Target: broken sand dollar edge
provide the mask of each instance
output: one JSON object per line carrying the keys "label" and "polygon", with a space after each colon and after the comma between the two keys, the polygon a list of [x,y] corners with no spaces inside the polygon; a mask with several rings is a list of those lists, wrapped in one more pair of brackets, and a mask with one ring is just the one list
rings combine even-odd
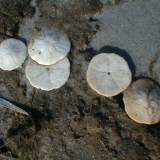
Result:
{"label": "broken sand dollar edge", "polygon": [[0,107],[12,110],[13,111],[26,115],[29,115],[28,112],[27,113],[24,109],[20,108],[14,104],[7,100],[1,97],[0,98]]}
{"label": "broken sand dollar edge", "polygon": [[115,96],[117,95],[126,89],[130,84],[132,80],[132,74],[128,65],[124,58],[123,58],[117,54],[113,53],[101,53],[92,58],[91,62],[89,64],[86,76],[89,86],[99,94],[104,96],[109,97]]}
{"label": "broken sand dollar edge", "polygon": [[63,86],[67,81],[69,77],[70,73],[70,63],[68,59],[68,58],[65,57],[65,58],[55,64],[47,66],[45,65],[41,65],[30,59],[28,61],[26,65],[25,72],[27,78],[32,86],[39,89],[43,90],[48,91],[55,89],[57,89]]}
{"label": "broken sand dollar edge", "polygon": [[23,42],[19,40],[12,38],[10,38],[5,40],[0,43],[0,67],[1,69],[10,71],[18,68],[21,67],[25,60],[27,56],[27,48]]}
{"label": "broken sand dollar edge", "polygon": [[37,33],[34,34],[30,41],[28,48],[28,52],[31,58],[38,63],[44,65],[51,65],[56,63],[66,57],[70,50],[71,46],[71,44],[66,34],[62,32],[51,30],[53,31],[44,31]]}
{"label": "broken sand dollar edge", "polygon": [[132,83],[132,84],[124,93],[123,99],[125,107],[125,110],[128,116],[133,120],[138,123],[146,124],[150,125],[151,124],[155,124],[159,122],[160,122],[160,89],[158,85],[154,82],[148,79],[139,79]]}

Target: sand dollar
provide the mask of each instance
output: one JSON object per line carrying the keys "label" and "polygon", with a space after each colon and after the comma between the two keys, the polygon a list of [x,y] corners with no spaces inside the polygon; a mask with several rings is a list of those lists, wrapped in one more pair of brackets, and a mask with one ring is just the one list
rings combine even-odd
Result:
{"label": "sand dollar", "polygon": [[44,31],[46,32],[41,32],[38,34],[34,36],[33,36],[29,44],[28,51],[31,58],[38,63],[44,65],[51,65],[63,59],[67,54],[70,50],[71,45],[69,40],[67,36],[64,33],[56,31]]}
{"label": "sand dollar", "polygon": [[136,81],[124,92],[124,96],[123,98],[125,106],[125,110],[129,117],[135,121],[139,123],[148,124],[154,124],[159,122],[160,120],[160,90],[159,86],[152,81],[147,79],[140,79]]}
{"label": "sand dollar", "polygon": [[27,78],[32,86],[36,88],[48,91],[50,90],[57,89],[61,87],[65,84],[69,77],[70,71],[70,64],[68,58],[64,58],[64,59],[60,61],[55,64],[47,66],[41,65],[37,63],[30,59],[26,65],[25,72]]}
{"label": "sand dollar", "polygon": [[19,40],[11,38],[5,40],[0,43],[0,68],[4,70],[8,70],[8,71],[16,69],[20,67],[21,67],[21,66],[24,62],[26,58],[27,54],[27,49],[24,43]]}
{"label": "sand dollar", "polygon": [[88,67],[87,74],[87,81],[91,88],[101,95],[108,97],[114,96],[125,90],[131,82],[132,76],[131,72],[127,63],[122,57],[116,54],[112,53],[101,53],[93,58],[90,63]]}

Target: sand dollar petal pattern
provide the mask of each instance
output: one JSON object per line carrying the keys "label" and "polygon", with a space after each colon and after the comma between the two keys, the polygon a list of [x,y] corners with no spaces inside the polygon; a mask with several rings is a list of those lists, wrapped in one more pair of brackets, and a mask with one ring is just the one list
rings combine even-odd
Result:
{"label": "sand dollar petal pattern", "polygon": [[101,53],[93,58],[90,63],[88,67],[87,74],[87,80],[90,87],[94,90],[101,95],[108,97],[114,96],[125,90],[129,85],[131,83],[132,75],[128,65],[126,61],[120,56],[116,54],[112,53]]}
{"label": "sand dollar petal pattern", "polygon": [[55,64],[47,66],[43,65],[41,65],[37,63],[30,59],[26,65],[25,72],[27,78],[32,86],[39,89],[49,91],[55,89],[57,89],[61,87],[65,84],[69,77],[70,71],[70,64],[68,58],[64,58],[64,59],[60,61]]}
{"label": "sand dollar petal pattern", "polygon": [[51,65],[63,59],[67,54],[70,50],[71,44],[67,36],[63,32],[55,31],[44,31],[46,32],[41,32],[32,37],[32,38],[29,44],[28,51],[31,58],[38,63],[44,65]]}

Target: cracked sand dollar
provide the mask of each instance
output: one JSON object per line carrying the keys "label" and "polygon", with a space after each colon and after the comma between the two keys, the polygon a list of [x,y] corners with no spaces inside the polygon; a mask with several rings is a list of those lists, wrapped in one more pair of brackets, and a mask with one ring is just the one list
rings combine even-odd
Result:
{"label": "cracked sand dollar", "polygon": [[125,110],[129,117],[138,123],[149,124],[154,124],[160,122],[160,90],[159,86],[152,81],[148,79],[140,79],[133,82],[133,84],[124,92],[124,96],[123,98],[125,106]]}
{"label": "cracked sand dollar", "polygon": [[27,78],[32,86],[39,89],[49,91],[55,89],[57,89],[63,86],[67,81],[69,77],[70,71],[70,63],[68,59],[69,58],[64,58],[64,59],[60,61],[55,64],[47,66],[43,65],[41,65],[37,63],[30,59],[26,65],[25,72]]}
{"label": "cracked sand dollar", "polygon": [[5,40],[0,43],[0,67],[1,69],[10,71],[18,68],[21,67],[25,60],[27,56],[27,49],[24,43],[19,40],[11,38]]}
{"label": "cracked sand dollar", "polygon": [[59,61],[63,59],[67,54],[70,50],[71,44],[68,38],[64,33],[56,31],[48,31],[44,32],[41,32],[37,35],[32,37],[32,38],[29,44],[28,51],[31,58],[38,63],[44,65],[50,65],[54,64]]}
{"label": "cracked sand dollar", "polygon": [[90,87],[94,90],[101,95],[108,97],[111,97],[117,95],[123,91],[128,87],[131,82],[132,79],[132,75],[128,65],[126,61],[120,56],[116,54],[112,53],[101,53],[93,58],[90,63],[88,67],[87,74],[87,80]]}

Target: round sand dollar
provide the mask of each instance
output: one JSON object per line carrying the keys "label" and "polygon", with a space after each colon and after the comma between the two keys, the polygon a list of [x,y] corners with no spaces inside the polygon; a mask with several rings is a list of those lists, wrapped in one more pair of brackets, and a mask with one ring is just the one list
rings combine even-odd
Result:
{"label": "round sand dollar", "polygon": [[7,71],[13,70],[17,68],[21,67],[21,66],[24,62],[26,58],[27,54],[27,49],[24,43],[19,40],[11,38],[5,40],[0,43],[0,68],[4,70],[9,70]]}
{"label": "round sand dollar", "polygon": [[68,38],[64,33],[56,31],[50,31],[46,32],[42,32],[38,34],[40,35],[33,36],[29,44],[28,51],[31,58],[38,63],[44,65],[51,65],[63,59],[67,54],[70,50],[70,46],[71,46],[70,42]]}
{"label": "round sand dollar", "polygon": [[48,91],[50,90],[57,89],[64,85],[67,80],[68,80],[70,72],[70,64],[68,58],[64,58],[64,59],[60,61],[55,64],[48,66],[41,65],[37,63],[30,59],[26,65],[25,71],[26,75],[26,76],[32,86],[36,88]]}
{"label": "round sand dollar", "polygon": [[127,63],[122,57],[116,54],[112,53],[101,53],[93,58],[90,63],[87,72],[87,81],[91,88],[101,95],[108,97],[114,96],[125,90],[131,82],[132,77],[131,72]]}
{"label": "round sand dollar", "polygon": [[159,86],[152,81],[147,79],[140,79],[136,81],[124,92],[124,96],[123,98],[125,106],[125,110],[129,117],[135,121],[139,123],[148,124],[154,124],[160,122],[160,90]]}

